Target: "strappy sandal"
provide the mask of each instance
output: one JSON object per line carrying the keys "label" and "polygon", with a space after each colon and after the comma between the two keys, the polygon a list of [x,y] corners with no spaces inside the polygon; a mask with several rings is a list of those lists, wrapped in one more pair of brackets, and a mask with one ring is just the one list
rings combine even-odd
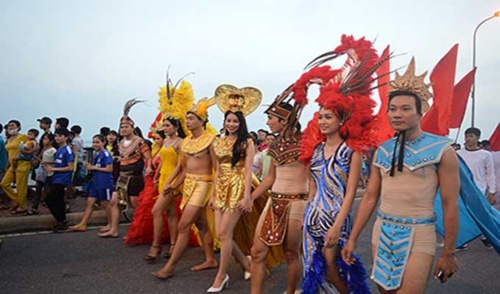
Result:
{"label": "strappy sandal", "polygon": [[169,259],[171,257],[175,244],[176,243],[171,243],[169,249],[163,256],[165,259]]}
{"label": "strappy sandal", "polygon": [[154,262],[161,253],[162,252],[162,248],[163,247],[159,246],[152,245],[151,248],[154,248],[158,250],[156,256],[149,254],[144,257],[145,260],[149,262]]}

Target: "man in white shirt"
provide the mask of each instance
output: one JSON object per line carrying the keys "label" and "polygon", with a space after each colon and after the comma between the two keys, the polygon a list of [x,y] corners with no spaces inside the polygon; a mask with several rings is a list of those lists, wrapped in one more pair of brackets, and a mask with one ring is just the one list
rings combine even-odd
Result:
{"label": "man in white shirt", "polygon": [[[479,129],[472,127],[465,130],[465,148],[457,151],[457,153],[466,163],[473,175],[474,181],[479,189],[486,195],[490,204],[494,205],[496,202],[496,188],[495,173],[493,159],[491,152],[480,148],[478,143],[481,133]],[[490,249],[492,246],[482,235],[481,239],[486,247]]]}

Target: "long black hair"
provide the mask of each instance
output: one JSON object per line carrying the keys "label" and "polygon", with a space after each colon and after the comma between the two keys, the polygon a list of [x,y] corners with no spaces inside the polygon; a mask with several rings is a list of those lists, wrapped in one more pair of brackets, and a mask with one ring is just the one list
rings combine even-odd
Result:
{"label": "long black hair", "polygon": [[[58,144],[55,142],[55,138],[54,134],[50,133],[44,133],[41,137],[40,139],[43,145],[43,141],[45,137],[47,137],[51,143],[51,146],[57,149],[58,148]],[[43,146],[40,147],[43,149]]]}
{"label": "long black hair", "polygon": [[167,117],[163,120],[168,120],[173,126],[177,128],[177,133],[180,138],[184,139],[186,136],[186,135],[182,127],[180,120],[176,119],[172,117]]}
{"label": "long black hair", "polygon": [[[225,113],[224,118],[224,122],[226,121],[227,117],[231,114],[235,115],[239,122],[239,127],[236,133],[237,135],[237,139],[233,146],[233,154],[231,162],[233,167],[239,162],[242,156],[246,155],[244,149],[246,148],[248,139],[250,138],[250,134],[249,134],[245,118],[242,112],[238,111],[234,112],[229,110]],[[226,135],[229,135],[228,131],[226,129]]]}

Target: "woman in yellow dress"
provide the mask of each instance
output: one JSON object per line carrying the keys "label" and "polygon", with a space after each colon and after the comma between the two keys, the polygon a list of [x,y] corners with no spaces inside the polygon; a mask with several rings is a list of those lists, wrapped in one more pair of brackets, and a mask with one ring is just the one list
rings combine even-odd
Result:
{"label": "woman in yellow dress", "polygon": [[181,195],[181,189],[177,189],[173,193],[163,194],[163,188],[174,170],[178,160],[178,156],[182,143],[182,139],[186,137],[179,120],[171,117],[167,117],[163,120],[162,127],[167,137],[164,141],[163,145],[160,150],[161,162],[155,177],[155,182],[157,186],[159,195],[152,210],[154,225],[154,238],[148,254],[145,259],[153,262],[162,251],[161,242],[161,237],[164,230],[164,221],[163,214],[166,210],[168,221],[168,226],[170,238],[170,251],[172,250],[176,240],[177,234],[177,230],[178,218],[175,198]]}

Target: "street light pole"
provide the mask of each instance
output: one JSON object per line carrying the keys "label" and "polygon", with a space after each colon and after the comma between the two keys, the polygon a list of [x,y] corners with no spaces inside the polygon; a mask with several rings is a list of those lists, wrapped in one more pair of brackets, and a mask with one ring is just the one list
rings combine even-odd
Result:
{"label": "street light pole", "polygon": [[[500,17],[500,11],[498,11],[494,13],[494,15],[487,18],[480,22],[476,27],[473,34],[473,69],[476,68],[476,38],[477,32],[480,26],[486,22],[496,17]],[[472,89],[471,95],[472,105],[471,126],[472,127],[476,126],[475,125],[475,95],[475,85],[476,75],[474,75]]]}

